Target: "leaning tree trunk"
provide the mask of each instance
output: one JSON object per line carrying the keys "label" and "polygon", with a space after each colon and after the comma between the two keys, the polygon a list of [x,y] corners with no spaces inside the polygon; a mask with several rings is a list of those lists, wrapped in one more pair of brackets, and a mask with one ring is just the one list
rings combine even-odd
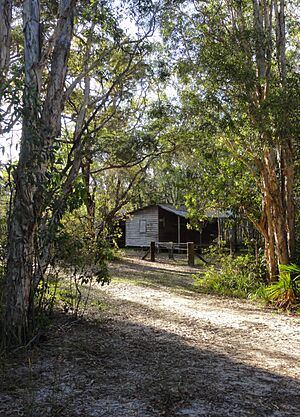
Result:
{"label": "leaning tree trunk", "polygon": [[[276,279],[278,272],[278,264],[288,264],[293,256],[295,248],[295,212],[293,198],[294,176],[293,151],[291,141],[283,136],[281,132],[275,132],[274,137],[270,137],[270,132],[265,127],[269,129],[271,121],[266,113],[262,119],[260,109],[264,107],[272,87],[271,82],[271,76],[275,74],[274,61],[277,65],[277,75],[283,92],[286,86],[287,74],[286,55],[285,0],[277,0],[267,1],[253,0],[253,26],[255,30],[255,58],[257,77],[256,89],[253,103],[251,102],[250,110],[256,108],[252,115],[252,120],[261,137],[264,150],[258,164],[261,180],[261,191],[264,210],[265,224],[263,234],[265,241],[265,250],[269,279]],[[274,60],[274,49],[276,53],[276,60]],[[275,37],[271,36],[275,31]],[[282,107],[282,112],[286,111]]]}
{"label": "leaning tree trunk", "polygon": [[276,247],[278,262],[282,264],[287,264],[289,260],[288,241],[287,237],[286,220],[287,213],[286,213],[284,201],[285,201],[285,191],[282,185],[282,180],[281,176],[278,172],[280,167],[276,158],[275,150],[266,150],[264,157],[264,162],[263,177],[265,193],[270,203],[270,209],[268,213],[268,220],[272,225],[274,232],[274,236]]}
{"label": "leaning tree trunk", "polygon": [[293,228],[291,216],[291,211],[293,214],[293,195],[292,191],[293,187],[293,176],[289,174],[289,170],[285,170],[288,175],[288,179],[283,173],[281,167],[291,163],[281,154],[280,159],[275,149],[267,149],[264,154],[261,166],[261,175],[262,193],[264,212],[266,219],[266,233],[264,233],[266,253],[266,259],[269,277],[270,281],[274,279],[278,273],[278,264],[289,264],[291,255],[290,246],[291,248],[290,240],[291,234],[286,224]]}
{"label": "leaning tree trunk", "polygon": [[273,282],[271,281],[277,280],[276,279],[278,272],[278,267],[277,260],[275,252],[275,244],[273,236],[271,231],[270,230],[265,238],[265,258],[268,275],[268,282]]}
{"label": "leaning tree trunk", "polygon": [[290,258],[293,259],[295,255],[295,212],[294,193],[295,171],[293,156],[293,152],[292,145],[291,141],[287,141],[282,148],[281,161],[282,159],[283,194],[283,202],[286,215],[286,225],[288,245],[289,255]]}
{"label": "leaning tree trunk", "polygon": [[32,292],[33,282],[35,247],[34,243],[36,231],[40,221],[47,185],[47,173],[54,139],[58,136],[63,103],[64,84],[73,26],[73,8],[76,0],[61,0],[55,36],[55,42],[48,81],[46,98],[42,107],[40,94],[41,78],[41,68],[39,0],[25,0],[23,8],[24,30],[25,85],[24,98],[24,109],[20,156],[15,175],[15,194],[9,234],[7,271],[4,295],[4,338],[7,344],[22,343],[30,332],[30,314],[33,308],[33,296]]}
{"label": "leaning tree trunk", "polygon": [[268,194],[264,189],[262,193],[263,197],[263,220],[261,223],[261,230],[260,230],[263,235],[265,244],[265,258],[268,275],[268,281],[270,282],[277,278],[276,277],[278,273],[278,266],[275,248],[274,230],[272,220],[271,211],[272,211],[270,199]]}

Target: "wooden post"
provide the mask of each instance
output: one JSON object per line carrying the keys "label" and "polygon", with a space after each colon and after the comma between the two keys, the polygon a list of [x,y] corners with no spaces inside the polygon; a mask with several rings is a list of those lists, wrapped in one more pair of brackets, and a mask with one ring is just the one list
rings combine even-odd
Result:
{"label": "wooden post", "polygon": [[156,242],[152,241],[150,243],[150,258],[151,262],[155,262],[155,243]]}
{"label": "wooden post", "polygon": [[188,265],[190,266],[194,266],[195,255],[194,250],[194,242],[187,242],[187,255]]}
{"label": "wooden post", "polygon": [[169,252],[168,250],[169,254],[169,259],[174,259],[174,249],[173,242],[169,242]]}

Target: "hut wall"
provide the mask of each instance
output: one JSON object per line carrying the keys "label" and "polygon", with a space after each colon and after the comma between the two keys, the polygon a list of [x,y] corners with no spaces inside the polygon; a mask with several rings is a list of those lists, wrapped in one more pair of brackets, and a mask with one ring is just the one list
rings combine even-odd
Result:
{"label": "hut wall", "polygon": [[159,207],[159,241],[162,242],[177,242],[178,240],[178,216],[175,214]]}
{"label": "hut wall", "polygon": [[157,242],[159,233],[158,232],[158,206],[152,206],[139,211],[134,212],[126,221],[126,246],[141,247],[145,247],[150,246],[150,242],[153,241]]}
{"label": "hut wall", "polygon": [[[168,242],[170,241],[178,243],[178,215],[175,214],[161,208],[159,208],[159,242]],[[198,231],[187,229],[187,225],[188,221],[184,218],[180,216],[180,243],[193,242],[199,245],[200,241],[200,234]]]}
{"label": "hut wall", "polygon": [[[153,205],[137,211],[133,212],[126,222],[125,234],[126,238],[126,246],[139,247],[149,247],[151,241],[158,242],[178,242],[178,215],[159,206]],[[180,243],[193,242],[207,246],[215,239],[219,237],[223,239],[225,238],[223,223],[223,219],[213,219],[204,223],[201,233],[195,230],[187,229],[188,220],[180,216]],[[219,225],[221,230],[218,233]],[[239,236],[236,240],[239,241]]]}

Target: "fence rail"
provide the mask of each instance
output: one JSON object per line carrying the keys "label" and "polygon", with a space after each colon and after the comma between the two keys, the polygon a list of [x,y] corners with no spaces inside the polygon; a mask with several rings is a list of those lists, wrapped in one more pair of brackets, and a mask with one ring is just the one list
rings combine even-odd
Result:
{"label": "fence rail", "polygon": [[163,249],[176,251],[187,252],[187,243],[166,242],[156,242],[156,246],[158,250]]}
{"label": "fence rail", "polygon": [[164,249],[168,251],[169,258],[174,259],[174,251],[186,253],[187,255],[187,261],[189,266],[195,266],[195,246],[194,242],[181,243],[171,242],[156,242],[152,241],[146,253],[141,259],[146,259],[150,253],[150,260],[155,263],[155,257],[157,253]]}
{"label": "fence rail", "polygon": [[193,242],[180,243],[174,242],[156,242],[152,241],[150,245],[142,259],[145,260],[150,253],[150,260],[155,263],[156,254],[159,254],[161,250],[167,250],[170,259],[174,259],[174,252],[179,253],[187,253],[187,262],[189,266],[195,266],[195,256],[201,259],[204,263],[209,264],[201,255],[201,245],[197,245]]}

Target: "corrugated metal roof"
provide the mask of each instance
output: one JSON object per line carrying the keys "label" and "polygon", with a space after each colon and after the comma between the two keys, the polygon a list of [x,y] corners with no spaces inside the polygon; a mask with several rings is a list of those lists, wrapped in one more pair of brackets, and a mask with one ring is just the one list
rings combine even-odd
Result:
{"label": "corrugated metal roof", "polygon": [[[178,206],[178,208],[170,204],[153,204],[133,211],[130,213],[134,213],[151,207],[155,207],[157,206],[165,210],[175,214],[181,217],[187,217],[187,210],[185,206]],[[208,211],[205,213],[205,217],[210,218],[228,218],[233,214],[229,211],[223,212],[220,212],[216,210],[210,210],[212,211]]]}
{"label": "corrugated metal roof", "polygon": [[[180,206],[177,208],[174,206],[170,204],[158,204],[158,206],[179,216],[183,217],[187,217],[188,212],[185,206]],[[223,212],[220,212],[216,210],[213,210],[205,212],[205,217],[210,218],[228,218],[233,214],[229,211]]]}
{"label": "corrugated metal roof", "polygon": [[173,213],[181,217],[186,217],[187,215],[187,211],[185,207],[184,206],[180,206],[177,208],[174,206],[170,204],[158,204],[158,206],[165,210]]}

